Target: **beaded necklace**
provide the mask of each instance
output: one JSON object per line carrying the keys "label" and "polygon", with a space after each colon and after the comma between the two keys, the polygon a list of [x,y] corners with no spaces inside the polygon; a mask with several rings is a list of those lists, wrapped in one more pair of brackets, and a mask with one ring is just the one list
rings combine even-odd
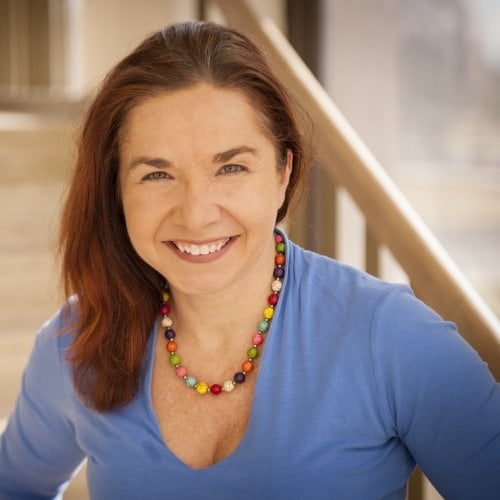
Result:
{"label": "beaded necklace", "polygon": [[264,342],[265,336],[269,329],[274,313],[274,308],[277,304],[282,286],[282,280],[284,276],[285,252],[285,244],[282,234],[275,233],[275,265],[271,287],[272,293],[268,298],[268,305],[263,312],[263,318],[257,325],[257,332],[252,335],[251,339],[252,345],[247,351],[247,358],[242,364],[242,370],[234,374],[233,379],[229,379],[220,384],[215,383],[210,385],[205,382],[198,382],[196,378],[188,373],[187,369],[181,362],[181,358],[177,353],[178,346],[175,340],[176,334],[172,327],[174,322],[169,315],[171,309],[168,303],[170,297],[169,284],[165,283],[162,295],[162,305],[160,311],[162,316],[161,325],[165,330],[164,334],[167,341],[166,348],[169,354],[169,363],[175,370],[176,375],[183,380],[186,386],[201,395],[209,392],[215,396],[223,392],[232,392],[236,386],[245,382],[247,374],[254,370],[254,363],[259,355],[259,346]]}

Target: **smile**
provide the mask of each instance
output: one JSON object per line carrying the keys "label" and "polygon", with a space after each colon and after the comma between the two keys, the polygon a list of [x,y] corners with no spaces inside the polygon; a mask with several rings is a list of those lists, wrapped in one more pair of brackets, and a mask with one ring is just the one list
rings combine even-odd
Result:
{"label": "smile", "polygon": [[184,242],[178,241],[172,241],[173,244],[183,253],[189,254],[194,256],[203,255],[208,255],[213,254],[219,252],[232,238],[228,237],[223,239],[198,245],[191,243]]}

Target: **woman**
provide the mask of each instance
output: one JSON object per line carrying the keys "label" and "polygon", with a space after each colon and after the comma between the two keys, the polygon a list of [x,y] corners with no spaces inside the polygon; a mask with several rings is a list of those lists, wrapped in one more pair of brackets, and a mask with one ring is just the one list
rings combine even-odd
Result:
{"label": "woman", "polygon": [[0,493],[6,498],[54,498],[80,462],[87,456],[89,493],[94,499],[234,498],[405,498],[407,480],[417,462],[442,493],[449,498],[495,498],[500,490],[500,390],[483,363],[454,329],[413,297],[407,287],[389,285],[332,260],[300,249],[274,228],[283,218],[305,172],[305,152],[288,95],[250,40],[230,29],[210,23],[187,23],[168,27],[148,38],[110,72],[89,111],[81,138],[78,161],[62,220],[62,268],[68,303],[40,332],[25,374],[22,392],[0,446]]}

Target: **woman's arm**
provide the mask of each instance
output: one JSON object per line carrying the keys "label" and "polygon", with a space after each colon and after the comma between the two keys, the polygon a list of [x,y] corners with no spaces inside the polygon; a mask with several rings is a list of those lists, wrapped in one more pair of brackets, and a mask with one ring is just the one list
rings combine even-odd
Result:
{"label": "woman's arm", "polygon": [[383,407],[388,409],[388,415],[399,437],[404,442],[417,463],[441,494],[448,498],[475,498],[488,499],[499,498],[500,490],[500,387],[476,353],[457,333],[453,324],[442,321],[435,313],[408,294],[396,294],[383,301],[373,326],[373,351],[375,372]]}
{"label": "woman's arm", "polygon": [[71,421],[72,395],[71,382],[68,378],[69,371],[65,366],[63,342],[68,340],[58,334],[62,321],[63,313],[59,313],[54,319],[44,326],[37,336],[36,341],[23,377],[22,390],[6,429],[0,440],[0,499],[48,499],[57,498],[84,457],[84,453],[79,447]]}

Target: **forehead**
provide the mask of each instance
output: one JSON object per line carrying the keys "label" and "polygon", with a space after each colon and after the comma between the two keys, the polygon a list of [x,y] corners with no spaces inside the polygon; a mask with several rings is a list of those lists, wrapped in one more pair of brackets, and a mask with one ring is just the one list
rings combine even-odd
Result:
{"label": "forehead", "polygon": [[243,139],[249,135],[262,135],[269,141],[274,142],[265,119],[258,106],[242,91],[224,88],[218,88],[208,84],[200,84],[195,86],[173,91],[164,92],[141,101],[129,111],[122,126],[119,143],[123,146],[148,137],[152,139],[161,136],[164,141],[190,138],[195,141],[209,137],[211,141],[219,141],[229,134],[235,138]]}

